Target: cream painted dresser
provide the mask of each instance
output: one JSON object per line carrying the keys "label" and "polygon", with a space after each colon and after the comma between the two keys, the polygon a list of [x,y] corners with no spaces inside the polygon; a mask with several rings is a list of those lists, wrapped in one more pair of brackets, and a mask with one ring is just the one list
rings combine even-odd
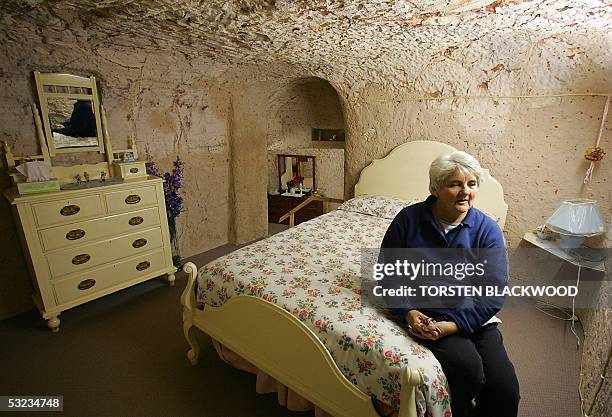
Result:
{"label": "cream painted dresser", "polygon": [[162,184],[162,178],[145,177],[110,185],[101,185],[87,188],[87,183],[73,190],[63,190],[59,192],[21,196],[10,190],[3,193],[12,205],[16,222],[21,233],[22,243],[35,288],[34,301],[51,330],[58,331],[60,322],[58,316],[62,311],[155,277],[168,273],[168,281],[173,285],[175,269],[172,259]]}

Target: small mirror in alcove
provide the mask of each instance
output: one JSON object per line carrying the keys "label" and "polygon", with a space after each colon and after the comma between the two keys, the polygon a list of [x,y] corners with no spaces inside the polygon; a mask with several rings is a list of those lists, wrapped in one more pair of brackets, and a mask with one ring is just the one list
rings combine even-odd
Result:
{"label": "small mirror in alcove", "polygon": [[293,155],[278,155],[279,189],[282,194],[289,190],[288,182],[299,177],[303,177],[302,184],[302,193],[308,193],[316,189],[315,172],[315,156]]}

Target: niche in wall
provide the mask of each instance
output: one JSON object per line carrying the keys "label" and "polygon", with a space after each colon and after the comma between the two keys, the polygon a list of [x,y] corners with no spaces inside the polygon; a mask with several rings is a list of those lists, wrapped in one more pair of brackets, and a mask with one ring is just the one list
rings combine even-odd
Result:
{"label": "niche in wall", "polygon": [[345,136],[343,129],[326,129],[312,128],[312,136],[313,146],[322,145],[322,144],[332,142],[337,143],[343,147],[344,146]]}
{"label": "niche in wall", "polygon": [[[278,154],[315,156],[317,183],[317,187],[325,196],[342,199],[344,192],[344,119],[339,97],[336,91],[328,81],[314,77],[293,80],[271,95],[268,105],[267,145],[268,153],[268,193],[273,194],[278,192]],[[315,131],[323,137],[330,139],[335,135],[334,140],[313,141]]]}
{"label": "niche in wall", "polygon": [[303,79],[294,80],[272,96],[269,103],[269,116],[267,136],[268,149],[313,147],[313,130],[334,134],[339,139],[340,135],[344,136],[344,119],[338,95],[334,88],[327,81],[320,78],[312,77]]}

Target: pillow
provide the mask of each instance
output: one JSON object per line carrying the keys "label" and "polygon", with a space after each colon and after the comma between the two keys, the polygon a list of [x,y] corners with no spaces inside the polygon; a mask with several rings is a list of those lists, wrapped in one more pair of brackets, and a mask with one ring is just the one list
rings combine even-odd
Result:
{"label": "pillow", "polygon": [[349,211],[382,218],[392,219],[405,207],[416,202],[414,201],[410,202],[393,197],[389,197],[377,195],[361,195],[348,200],[338,207],[339,210]]}

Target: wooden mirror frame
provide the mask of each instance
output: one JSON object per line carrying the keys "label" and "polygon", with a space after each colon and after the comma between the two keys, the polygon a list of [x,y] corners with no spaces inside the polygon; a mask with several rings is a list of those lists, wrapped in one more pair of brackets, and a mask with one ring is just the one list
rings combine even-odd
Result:
{"label": "wooden mirror frame", "polygon": [[[50,156],[54,156],[61,153],[89,152],[93,151],[101,153],[105,153],[105,145],[102,128],[100,104],[97,90],[95,76],[83,77],[69,74],[49,73],[41,73],[35,70],[34,74],[44,133]],[[96,124],[96,135],[98,139],[98,146],[91,146],[56,148],[53,139],[53,134],[49,117],[49,110],[47,100],[50,98],[58,98],[91,100]],[[72,89],[80,92],[57,92],[58,89],[69,91]],[[56,90],[52,92],[46,91],[46,87]]]}
{"label": "wooden mirror frame", "polygon": [[[128,139],[128,149],[120,149],[114,150],[109,137],[108,124],[104,107],[99,101],[94,77],[83,77],[66,74],[41,73],[35,70],[34,74],[41,107],[44,106],[45,110],[40,112],[36,105],[32,103],[32,110],[37,138],[40,148],[40,154],[20,156],[13,154],[7,142],[1,142],[0,150],[4,157],[7,170],[14,184],[26,181],[26,177],[16,170],[17,165],[29,161],[45,161],[50,165],[52,178],[64,183],[71,183],[75,181],[75,175],[86,172],[95,173],[105,173],[109,179],[115,176],[115,171],[112,166],[114,160],[121,160],[121,155],[130,152],[134,158],[138,160],[138,152],[133,138]],[[92,93],[86,97],[91,97],[96,121],[98,146],[93,147],[55,148],[53,142],[46,139],[52,137],[44,89],[44,85],[84,88],[90,88]],[[58,153],[80,152],[97,151],[105,155],[105,161],[93,164],[53,165],[51,157]],[[79,94],[63,93],[59,97],[79,98]],[[41,113],[46,121],[41,120]],[[58,97],[56,93],[50,97]]]}
{"label": "wooden mirror frame", "polygon": [[288,157],[297,158],[303,158],[312,159],[313,173],[313,184],[311,192],[317,190],[316,181],[316,160],[315,156],[311,155],[278,154],[277,157],[278,180],[279,186],[279,192],[282,192],[284,190],[282,182],[281,161]]}

